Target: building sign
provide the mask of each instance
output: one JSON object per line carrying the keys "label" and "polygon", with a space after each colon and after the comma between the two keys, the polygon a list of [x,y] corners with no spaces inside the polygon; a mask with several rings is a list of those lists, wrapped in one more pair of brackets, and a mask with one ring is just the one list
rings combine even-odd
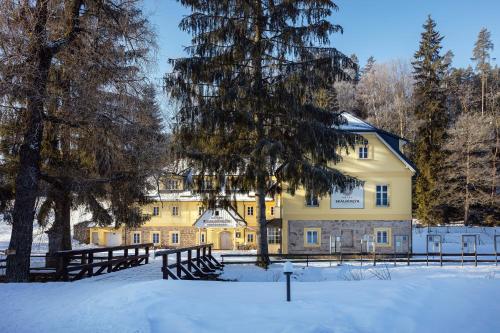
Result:
{"label": "building sign", "polygon": [[364,208],[364,190],[363,186],[358,186],[349,191],[342,192],[334,187],[331,197],[331,208],[340,209],[349,209]]}
{"label": "building sign", "polygon": [[237,220],[238,214],[231,208],[226,209],[220,208],[215,209],[207,209],[197,220],[194,225],[200,228],[233,228],[241,226],[245,226],[245,222],[242,220]]}

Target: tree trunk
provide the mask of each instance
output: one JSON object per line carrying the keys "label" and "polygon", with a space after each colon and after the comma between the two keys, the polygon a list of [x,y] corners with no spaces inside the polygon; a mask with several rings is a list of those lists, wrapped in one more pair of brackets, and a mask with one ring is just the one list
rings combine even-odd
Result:
{"label": "tree trunk", "polygon": [[[465,190],[464,211],[464,225],[468,226],[469,222],[469,218],[470,196],[469,190],[470,182],[470,145],[469,138],[467,138],[466,145],[466,179]],[[468,132],[467,135],[471,135]]]}
{"label": "tree trunk", "polygon": [[56,251],[72,250],[71,235],[71,199],[69,191],[61,191],[55,199],[55,219],[53,225],[47,232],[49,244],[48,255],[46,262],[46,267],[56,267],[57,261],[52,259],[51,257]]}
{"label": "tree trunk", "polygon": [[258,254],[257,265],[262,267],[267,268],[270,263],[269,255],[268,250],[267,229],[266,208],[265,198],[266,196],[266,180],[264,175],[259,175],[257,180],[258,184],[256,195],[257,200],[256,203],[256,218],[258,222],[260,234],[258,238]]}
{"label": "tree trunk", "polygon": [[26,78],[26,82],[29,87],[26,106],[26,129],[23,135],[23,142],[20,148],[19,157],[19,167],[15,184],[15,202],[14,206],[12,231],[9,249],[11,253],[7,258],[7,264],[6,277],[9,282],[25,282],[29,280],[30,258],[32,242],[33,222],[36,209],[35,205],[38,192],[38,186],[40,174],[40,157],[43,128],[43,122],[42,115],[44,111],[44,102],[49,68],[53,56],[44,44],[44,34],[47,17],[47,1],[39,1],[37,5],[36,20],[34,33],[31,37],[30,53],[28,55],[28,65],[33,68],[32,73]]}

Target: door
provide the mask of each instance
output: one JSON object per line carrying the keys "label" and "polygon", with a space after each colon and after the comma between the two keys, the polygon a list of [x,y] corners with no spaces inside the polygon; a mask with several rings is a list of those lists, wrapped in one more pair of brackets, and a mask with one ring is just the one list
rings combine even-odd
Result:
{"label": "door", "polygon": [[220,232],[220,249],[225,250],[229,250],[233,248],[232,239],[232,235],[230,232],[226,231],[222,232]]}
{"label": "door", "polygon": [[342,247],[348,248],[352,248],[354,244],[353,243],[353,230],[351,229],[345,229],[341,230],[342,243]]}
{"label": "door", "polygon": [[408,236],[404,235],[396,235],[395,238],[395,252],[398,253],[404,253],[408,252]]}
{"label": "door", "polygon": [[97,232],[92,232],[92,235],[91,240],[92,244],[99,245],[99,233]]}

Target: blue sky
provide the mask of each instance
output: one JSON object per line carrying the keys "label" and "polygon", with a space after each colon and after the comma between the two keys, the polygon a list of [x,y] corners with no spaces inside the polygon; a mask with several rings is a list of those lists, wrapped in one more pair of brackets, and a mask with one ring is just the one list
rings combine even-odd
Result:
{"label": "blue sky", "polygon": [[[344,34],[337,34],[332,37],[332,45],[347,55],[355,53],[363,66],[369,56],[373,55],[378,62],[382,62],[394,59],[410,60],[418,47],[422,25],[429,13],[437,21],[437,28],[444,37],[443,43],[443,51],[452,50],[455,55],[452,66],[461,67],[471,64],[472,49],[480,28],[485,27],[491,31],[493,43],[497,46],[493,52],[497,65],[500,60],[500,0],[340,0],[335,1],[340,8],[331,18],[332,22],[343,26]],[[169,70],[167,59],[184,56],[183,46],[189,45],[190,36],[178,28],[178,24],[183,15],[190,13],[175,0],[144,0],[146,14],[152,23],[157,34],[159,47],[157,56],[158,64],[151,75],[151,79],[159,83],[163,74]]]}
{"label": "blue sky", "polygon": [[[453,66],[465,66],[470,63],[473,44],[480,29],[486,26],[492,33],[492,38],[496,48],[493,53],[500,61],[500,0],[336,0],[340,10],[331,17],[331,21],[343,26],[345,33],[332,36],[332,45],[347,55],[355,53],[363,64],[371,54],[380,62],[398,58],[410,59],[417,48],[423,23],[429,13],[437,21],[438,29],[445,38],[443,42],[444,50],[451,49],[455,55]],[[168,70],[167,59],[183,56],[183,47],[189,44],[190,36],[177,28],[179,20],[189,12],[174,0],[144,0],[146,13],[149,17],[157,33],[159,46],[158,59],[158,70],[155,74],[159,75]]]}

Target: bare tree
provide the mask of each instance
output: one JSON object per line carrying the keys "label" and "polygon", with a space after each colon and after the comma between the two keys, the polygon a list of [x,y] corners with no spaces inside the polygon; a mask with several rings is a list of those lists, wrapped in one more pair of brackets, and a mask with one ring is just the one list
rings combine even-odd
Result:
{"label": "bare tree", "polygon": [[[100,44],[102,35],[94,33],[101,31],[110,34],[119,44],[123,58],[134,58],[139,56],[150,37],[145,30],[136,28],[146,22],[138,8],[139,0],[103,0],[99,1],[77,0],[39,0],[27,1],[5,0],[0,3],[0,97],[3,104],[2,109],[16,110],[19,129],[23,134],[19,139],[19,149],[13,152],[18,155],[15,185],[15,201],[12,216],[13,226],[7,265],[7,277],[9,281],[28,281],[35,202],[39,194],[39,184],[42,177],[48,181],[51,175],[44,175],[41,165],[45,124],[63,124],[70,128],[75,128],[86,122],[98,134],[105,135],[105,121],[120,122],[125,127],[129,119],[115,111],[116,105],[109,105],[109,109],[98,118],[95,112],[88,112],[102,106],[98,101],[111,95],[126,96],[132,87],[126,84],[130,73],[140,74],[137,69],[124,67],[121,61],[117,67],[115,58],[103,56],[99,61],[101,93],[86,89],[92,85],[76,85],[83,82],[94,83],[93,78],[80,71],[66,72],[65,81],[72,84],[60,87],[67,90],[63,98],[53,98],[53,82],[62,81],[57,75],[57,69],[66,58],[74,57],[75,62],[89,56],[94,60],[97,53],[88,52],[90,46]],[[61,138],[62,147],[70,142],[62,137],[71,137],[66,128]],[[59,110],[69,110],[68,104],[74,113],[68,116],[61,116]],[[122,77],[108,75],[118,68],[124,71]],[[50,112],[49,103],[55,103],[55,113]],[[109,50],[109,45],[100,45],[103,51]],[[82,103],[75,103],[77,91]],[[105,149],[110,147],[97,144],[95,148]],[[85,61],[81,61],[82,68],[88,68]],[[117,186],[114,190],[117,196],[120,191]],[[123,211],[117,208],[115,214]],[[103,82],[110,84],[104,87]],[[102,80],[105,76],[109,81]]]}

